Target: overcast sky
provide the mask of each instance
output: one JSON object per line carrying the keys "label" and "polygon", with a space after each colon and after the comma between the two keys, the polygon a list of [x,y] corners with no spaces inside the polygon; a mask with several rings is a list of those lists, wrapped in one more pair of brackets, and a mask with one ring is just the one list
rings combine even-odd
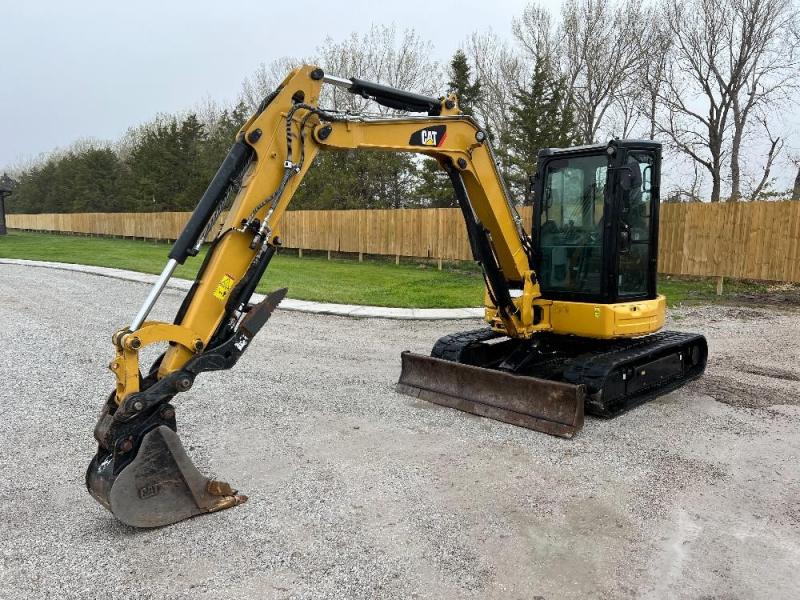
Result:
{"label": "overcast sky", "polygon": [[[373,24],[396,24],[400,30],[411,26],[435,45],[436,59],[447,60],[471,31],[491,28],[499,34],[511,37],[511,18],[522,13],[526,0],[461,1],[403,0],[399,2],[357,0],[284,2],[245,0],[231,2],[156,0],[0,0],[0,170],[81,138],[117,139],[131,126],[147,120],[160,112],[173,112],[191,108],[206,98],[224,102],[236,100],[243,80],[260,64],[285,55],[308,55],[329,35],[339,40],[353,31],[365,31]],[[561,0],[548,0],[557,11]]]}
{"label": "overcast sky", "polygon": [[[0,0],[0,171],[82,138],[118,140],[128,128],[149,120],[158,113],[172,113],[196,107],[208,99],[229,104],[238,98],[243,80],[260,65],[283,56],[308,56],[329,36],[339,41],[354,31],[365,32],[372,25],[396,24],[398,30],[412,28],[435,45],[435,59],[446,62],[472,31],[490,29],[510,40],[512,18],[521,14],[528,0],[481,0],[461,1],[403,0],[396,2],[357,0],[284,2],[247,0],[216,2],[208,0]],[[792,106],[779,120],[788,145],[773,172],[780,190],[790,186],[795,172],[787,157],[800,153],[797,142],[800,119]],[[690,160],[667,154],[666,184],[690,176]],[[763,164],[764,147],[745,148],[745,157],[755,168]],[[539,0],[557,14],[562,0]]]}

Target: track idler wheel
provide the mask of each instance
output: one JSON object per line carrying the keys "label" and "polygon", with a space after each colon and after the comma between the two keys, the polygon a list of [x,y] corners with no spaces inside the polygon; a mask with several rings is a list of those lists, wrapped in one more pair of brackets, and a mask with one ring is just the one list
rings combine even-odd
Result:
{"label": "track idler wheel", "polygon": [[131,437],[122,437],[114,446],[114,451],[110,452],[101,447],[92,460],[86,474],[86,484],[90,494],[119,520],[130,526],[145,528],[165,526],[201,514],[214,512],[238,505],[246,501],[247,497],[239,494],[226,483],[210,479],[201,474],[186,453],[177,433],[167,424],[159,424],[142,435],[138,449],[131,448]]}

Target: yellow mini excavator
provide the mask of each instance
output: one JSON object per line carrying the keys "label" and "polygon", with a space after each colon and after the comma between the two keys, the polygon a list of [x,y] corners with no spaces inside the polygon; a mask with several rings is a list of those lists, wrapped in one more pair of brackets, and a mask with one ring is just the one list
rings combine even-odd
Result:
{"label": "yellow mini excavator", "polygon": [[[285,288],[252,306],[249,301],[279,244],[279,221],[317,152],[327,150],[375,150],[419,153],[435,158],[448,175],[465,222],[474,259],[481,265],[485,281],[485,328],[441,337],[428,357],[404,352],[398,391],[450,407],[559,436],[571,437],[583,426],[584,412],[608,418],[703,374],[708,354],[702,335],[659,331],[665,320],[665,299],[656,292],[656,276],[661,148],[652,141],[616,140],[607,144],[541,151],[531,185],[535,206],[532,235],[527,234],[499,172],[485,130],[459,110],[456,97],[432,98],[353,78],[333,77],[310,65],[294,69],[245,124],[171,251],[165,268],[132,323],[111,336],[117,353],[110,365],[117,385],[104,404],[94,434],[100,446],[85,475],[89,493],[123,522],[138,527],[156,527],[234,506],[246,500],[227,484],[204,477],[194,466],[177,438],[173,396],[190,388],[199,373],[232,368],[287,292]],[[173,323],[145,320],[176,267],[198,252],[228,204],[228,214],[212,241],[198,274]],[[318,105],[323,84],[333,85],[409,115],[378,118],[326,110]],[[169,347],[146,372],[139,369],[139,350],[157,342]]]}

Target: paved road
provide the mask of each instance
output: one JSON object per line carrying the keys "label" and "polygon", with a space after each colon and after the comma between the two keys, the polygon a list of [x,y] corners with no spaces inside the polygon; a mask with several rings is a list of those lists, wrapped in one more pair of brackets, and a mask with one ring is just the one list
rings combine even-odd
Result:
{"label": "paved road", "polygon": [[[576,440],[562,440],[417,401],[394,393],[401,349],[426,351],[439,335],[473,323],[369,320],[279,312],[232,372],[204,375],[178,403],[181,438],[200,469],[230,481],[252,499],[241,507],[158,530],[136,531],[114,521],[83,489],[83,472],[94,450],[91,435],[96,411],[113,382],[105,367],[111,357],[110,332],[131,318],[147,290],[142,285],[88,275],[0,265],[0,524],[0,598],[701,598],[796,598],[800,557],[800,410],[795,389],[800,379],[800,313],[756,308],[691,308],[674,312],[671,327],[707,333],[713,357],[706,378],[613,421],[590,420]],[[155,316],[170,320],[179,303],[180,292],[168,291]]]}

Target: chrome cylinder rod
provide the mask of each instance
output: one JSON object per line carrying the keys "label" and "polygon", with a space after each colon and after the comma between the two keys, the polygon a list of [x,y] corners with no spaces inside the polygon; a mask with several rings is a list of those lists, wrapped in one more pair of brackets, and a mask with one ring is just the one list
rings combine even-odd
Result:
{"label": "chrome cylinder rod", "polygon": [[323,76],[323,82],[347,89],[353,86],[353,82],[349,79],[327,74]]}
{"label": "chrome cylinder rod", "polygon": [[140,328],[149,314],[158,298],[177,267],[178,263],[177,259],[170,259],[167,263],[136,316],[130,326],[130,331],[135,331]]}

